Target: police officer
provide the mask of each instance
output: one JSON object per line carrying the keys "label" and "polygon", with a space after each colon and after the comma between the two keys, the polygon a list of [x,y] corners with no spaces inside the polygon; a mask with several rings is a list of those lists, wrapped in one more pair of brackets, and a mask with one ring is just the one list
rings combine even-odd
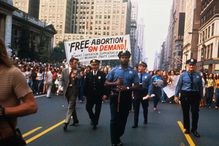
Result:
{"label": "police officer", "polygon": [[196,63],[197,61],[194,59],[190,59],[186,61],[186,63],[188,66],[188,71],[182,73],[177,84],[175,95],[174,99],[177,104],[179,101],[179,93],[181,93],[180,102],[181,100],[181,105],[183,113],[183,121],[185,130],[184,134],[189,134],[190,132],[190,118],[189,111],[191,107],[192,117],[192,127],[191,131],[194,136],[196,137],[200,137],[200,135],[197,131],[199,114],[199,105],[202,94],[203,89],[202,84],[202,79],[199,73],[195,71]]}
{"label": "police officer", "polygon": [[[91,124],[93,125],[93,129],[96,129],[98,124],[100,112],[101,112],[102,100],[106,98],[105,89],[104,85],[106,76],[105,77],[105,73],[99,70],[99,67],[100,61],[96,59],[94,59],[90,61],[90,63],[92,68],[91,72],[88,72],[85,77],[84,84],[84,92],[87,99],[86,108],[87,111],[91,120]],[[95,105],[95,112],[93,112],[93,108]]]}
{"label": "police officer", "polygon": [[147,124],[148,118],[148,98],[147,99],[143,99],[143,97],[149,97],[150,94],[152,94],[147,92],[150,91],[151,91],[151,84],[152,86],[151,79],[151,75],[148,73],[146,73],[147,64],[145,62],[141,61],[140,61],[138,65],[138,72],[139,82],[140,86],[138,90],[134,91],[134,98],[133,102],[134,106],[134,126],[133,124],[132,128],[137,128],[138,126],[139,113],[140,103],[142,104],[144,117],[144,124]]}
{"label": "police officer", "polygon": [[107,75],[105,84],[106,86],[110,86],[112,88],[110,98],[110,107],[111,113],[110,130],[112,146],[121,146],[123,145],[120,139],[120,138],[124,133],[125,127],[127,120],[128,115],[131,108],[132,98],[132,92],[133,90],[138,88],[139,80],[137,72],[130,67],[129,64],[129,60],[131,55],[129,51],[120,51],[118,55],[120,63],[120,66],[115,68]]}

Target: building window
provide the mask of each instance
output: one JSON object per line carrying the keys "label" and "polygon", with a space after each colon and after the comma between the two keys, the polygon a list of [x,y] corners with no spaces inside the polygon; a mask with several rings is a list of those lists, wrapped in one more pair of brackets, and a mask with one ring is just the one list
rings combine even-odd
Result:
{"label": "building window", "polygon": [[219,58],[219,41],[218,44],[218,51],[217,58]]}
{"label": "building window", "polygon": [[213,42],[210,46],[211,51],[210,54],[210,59],[214,57],[212,56],[213,52]]}
{"label": "building window", "polygon": [[214,24],[213,22],[212,27],[211,36],[214,36]]}

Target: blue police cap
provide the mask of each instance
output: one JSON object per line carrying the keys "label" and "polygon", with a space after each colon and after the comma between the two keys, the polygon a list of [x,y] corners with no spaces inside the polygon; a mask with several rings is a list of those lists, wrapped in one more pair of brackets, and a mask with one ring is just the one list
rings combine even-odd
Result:
{"label": "blue police cap", "polygon": [[127,51],[121,51],[118,53],[118,57],[125,56],[126,56],[130,57],[131,55],[131,53],[130,52],[126,50]]}
{"label": "blue police cap", "polygon": [[187,59],[186,64],[192,65],[196,65],[197,61],[198,60],[192,58],[188,60]]}
{"label": "blue police cap", "polygon": [[141,61],[140,61],[138,65],[140,65],[146,67],[147,67],[147,64],[145,62]]}
{"label": "blue police cap", "polygon": [[101,62],[99,60],[95,59],[94,59],[90,61],[90,64],[99,64]]}

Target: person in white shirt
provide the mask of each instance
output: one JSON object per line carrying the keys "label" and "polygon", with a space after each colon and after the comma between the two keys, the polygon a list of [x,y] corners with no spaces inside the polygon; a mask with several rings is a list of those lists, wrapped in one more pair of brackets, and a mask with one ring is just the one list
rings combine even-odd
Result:
{"label": "person in white shirt", "polygon": [[46,78],[47,89],[47,93],[46,97],[49,98],[51,98],[51,94],[52,84],[52,71],[51,73],[52,69],[53,68],[49,68],[49,72],[48,70]]}

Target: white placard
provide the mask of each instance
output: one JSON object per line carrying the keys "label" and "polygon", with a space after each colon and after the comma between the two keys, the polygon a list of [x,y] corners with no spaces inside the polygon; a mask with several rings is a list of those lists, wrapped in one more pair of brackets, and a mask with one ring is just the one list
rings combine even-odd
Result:
{"label": "white placard", "polygon": [[131,50],[130,45],[130,39],[129,35],[125,35],[123,36],[119,36],[105,37],[97,38],[87,39],[72,41],[68,41],[64,42],[67,61],[69,61],[72,56],[78,58],[80,62],[87,62],[93,59],[104,60],[113,60],[118,59],[118,52],[121,51],[127,50],[129,51]]}

